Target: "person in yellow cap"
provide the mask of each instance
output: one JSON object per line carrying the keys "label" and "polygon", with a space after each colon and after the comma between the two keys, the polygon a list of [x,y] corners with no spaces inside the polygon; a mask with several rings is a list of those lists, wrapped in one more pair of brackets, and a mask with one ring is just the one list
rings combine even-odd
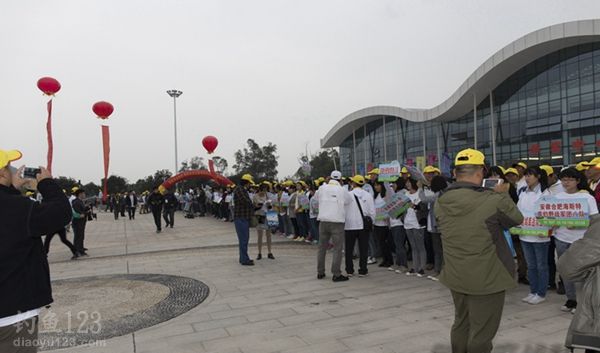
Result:
{"label": "person in yellow cap", "polygon": [[585,165],[587,162],[579,162],[575,167],[577,171],[584,172],[589,168],[589,167]]}
{"label": "person in yellow cap", "polygon": [[510,167],[505,170],[504,175],[508,182],[514,185],[515,189],[517,187],[517,183],[519,180],[519,173],[517,169]]}
{"label": "person in yellow cap", "polygon": [[519,225],[523,222],[523,216],[504,187],[498,187],[494,190],[481,188],[485,173],[485,157],[481,152],[473,149],[461,150],[456,156],[454,174],[457,181],[448,187],[435,204],[434,209],[442,239],[445,262],[438,280],[451,290],[455,308],[455,321],[451,331],[451,344],[453,352],[491,352],[493,340],[500,324],[505,298],[506,290],[516,287],[514,260],[503,230]]}
{"label": "person in yellow cap", "polygon": [[254,262],[248,255],[249,230],[250,226],[250,220],[253,216],[254,212],[254,205],[250,197],[248,190],[250,186],[254,183],[253,177],[249,174],[244,174],[241,178],[240,183],[235,188],[233,192],[234,211],[233,218],[236,231],[239,243],[239,264],[246,266],[253,266]]}
{"label": "person in yellow cap", "polygon": [[346,207],[345,226],[345,269],[348,276],[354,276],[354,270],[353,257],[355,242],[358,241],[359,251],[359,265],[358,276],[365,276],[368,274],[367,261],[370,234],[375,217],[375,213],[374,200],[370,193],[363,189],[366,184],[365,178],[361,175],[356,175],[350,178],[352,188],[350,194],[352,197],[352,202]]}
{"label": "person in yellow cap", "polygon": [[564,189],[558,177],[558,174],[552,166],[548,165],[541,165],[540,168],[542,170],[546,173],[548,181],[548,187],[544,193],[551,195],[555,195],[559,193],[564,192]]}
{"label": "person in yellow cap", "polygon": [[427,184],[431,184],[431,180],[432,180],[434,176],[439,175],[441,174],[437,168],[433,166],[429,165],[423,169],[423,174],[427,182]]}
{"label": "person in yellow cap", "polygon": [[511,166],[516,169],[519,175],[519,179],[516,185],[517,190],[521,190],[525,187],[527,186],[524,174],[525,171],[528,167],[526,163],[522,161],[520,161],[516,163]]}
{"label": "person in yellow cap", "polygon": [[362,189],[366,191],[373,196],[374,196],[374,191],[373,186],[374,182],[378,179],[380,173],[380,169],[379,168],[375,168],[373,169],[367,173],[367,177],[365,178],[365,182],[363,186],[362,185]]}
{"label": "person in yellow cap", "polygon": [[[164,198],[163,194],[159,191],[160,185],[153,186],[153,189],[147,200],[147,203],[153,216],[154,221],[156,228],[156,232],[157,234],[162,232],[162,221],[161,217],[164,204]],[[117,195],[117,199],[119,199],[119,206],[115,208],[115,212],[119,212],[122,202],[120,201],[121,197]]]}
{"label": "person in yellow cap", "polygon": [[[35,178],[24,178],[22,174],[25,167],[15,168],[10,164],[20,159],[22,154],[15,150],[0,150],[0,225],[0,237],[2,241],[0,252],[2,278],[0,282],[0,352],[30,352],[37,351],[36,343],[38,332],[38,317],[42,309],[53,302],[48,260],[43,248],[42,239],[43,235],[64,227],[71,221],[72,211],[65,194],[53,179],[49,171],[42,167]],[[22,195],[23,188],[36,186],[43,198],[41,202],[35,202]],[[24,345],[17,346],[15,342],[29,343],[32,347]]]}
{"label": "person in yellow cap", "polygon": [[403,180],[404,178],[404,181],[408,180],[410,178],[410,174],[407,168],[406,167],[402,167],[401,170],[400,175]]}

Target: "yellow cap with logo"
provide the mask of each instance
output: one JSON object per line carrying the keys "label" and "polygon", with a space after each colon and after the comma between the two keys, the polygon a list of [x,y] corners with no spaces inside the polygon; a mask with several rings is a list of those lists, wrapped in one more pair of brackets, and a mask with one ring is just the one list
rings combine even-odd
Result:
{"label": "yellow cap with logo", "polygon": [[466,165],[485,165],[485,156],[480,151],[473,149],[466,149],[461,151],[456,155],[455,162],[455,166]]}
{"label": "yellow cap with logo", "polygon": [[401,173],[403,174],[407,174],[409,173],[407,168],[406,167],[402,167],[401,169]]}
{"label": "yellow cap with logo", "polygon": [[517,166],[521,167],[525,169],[529,168],[528,167],[527,164],[521,161],[519,162],[518,162],[514,165]]}
{"label": "yellow cap with logo", "polygon": [[16,150],[0,150],[0,168],[4,168],[5,167],[11,162],[18,160],[22,157],[22,153],[20,151]]}
{"label": "yellow cap with logo", "polygon": [[380,170],[379,168],[375,168],[373,169],[366,174],[370,175],[378,175],[380,174]]}
{"label": "yellow cap with logo", "polygon": [[512,173],[518,176],[519,175],[518,171],[514,168],[510,167],[512,168],[507,168],[504,174],[507,175],[510,173]]}
{"label": "yellow cap with logo", "polygon": [[355,175],[354,177],[350,177],[350,180],[355,183],[359,185],[364,185],[365,183],[365,178],[361,175]]}
{"label": "yellow cap with logo", "polygon": [[438,169],[436,167],[429,165],[427,166],[423,169],[423,173],[434,173],[438,172]]}
{"label": "yellow cap with logo", "polygon": [[576,166],[575,168],[579,171],[581,172],[586,170],[590,168],[586,165],[584,165],[588,162],[579,162]]}

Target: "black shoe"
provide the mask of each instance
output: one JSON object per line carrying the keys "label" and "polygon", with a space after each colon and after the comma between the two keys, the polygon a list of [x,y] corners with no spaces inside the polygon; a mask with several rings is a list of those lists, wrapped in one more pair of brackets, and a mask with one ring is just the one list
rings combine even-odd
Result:
{"label": "black shoe", "polygon": [[340,276],[334,276],[332,279],[333,282],[337,282],[348,281],[349,279],[350,278],[342,275],[338,275]]}
{"label": "black shoe", "polygon": [[327,276],[324,274],[318,274],[317,276],[317,280],[318,278],[319,280],[324,278]]}
{"label": "black shoe", "polygon": [[573,300],[567,300],[565,304],[561,307],[561,311],[568,312],[570,312],[577,307],[577,302]]}
{"label": "black shoe", "polygon": [[159,233],[161,233],[161,229],[157,229],[156,231],[157,235]]}
{"label": "black shoe", "polygon": [[244,266],[254,266],[255,264],[253,260],[249,260],[249,261],[241,264]]}
{"label": "black shoe", "polygon": [[71,259],[71,260],[75,260],[79,258],[80,255],[78,253],[74,253]]}
{"label": "black shoe", "polygon": [[80,257],[85,256],[90,256],[86,253],[88,252],[83,251],[85,252],[79,252],[78,256]]}
{"label": "black shoe", "polygon": [[170,226],[171,230],[173,227],[172,223]]}
{"label": "black shoe", "polygon": [[256,259],[257,260],[261,260],[262,259],[262,255],[259,253]]}
{"label": "black shoe", "polygon": [[565,287],[564,288],[564,283],[561,281],[559,281],[558,285],[556,290],[557,294],[563,295],[566,294]]}
{"label": "black shoe", "polygon": [[390,267],[385,263],[383,262],[379,264],[378,267]]}
{"label": "black shoe", "polygon": [[527,285],[529,285],[529,282],[527,278],[525,277],[519,277],[518,282],[519,283]]}
{"label": "black shoe", "polygon": [[362,272],[364,271],[359,271],[358,273],[358,277],[364,277],[368,275],[368,272],[366,271]]}
{"label": "black shoe", "polygon": [[272,253],[269,253],[268,256],[269,259],[275,259]]}

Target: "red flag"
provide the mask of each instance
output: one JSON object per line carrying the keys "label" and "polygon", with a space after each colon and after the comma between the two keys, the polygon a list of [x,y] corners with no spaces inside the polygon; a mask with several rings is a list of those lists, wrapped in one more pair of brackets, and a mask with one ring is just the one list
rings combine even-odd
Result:
{"label": "red flag", "polygon": [[48,115],[46,127],[47,131],[47,141],[48,145],[47,158],[47,164],[46,168],[51,174],[52,170],[53,150],[52,127],[51,121],[52,105],[52,99],[50,99],[47,103],[47,107]]}
{"label": "red flag", "polygon": [[102,125],[102,135],[103,145],[104,167],[104,176],[103,197],[103,201],[106,201],[107,197],[107,180],[109,167],[110,147],[110,143],[109,126]]}

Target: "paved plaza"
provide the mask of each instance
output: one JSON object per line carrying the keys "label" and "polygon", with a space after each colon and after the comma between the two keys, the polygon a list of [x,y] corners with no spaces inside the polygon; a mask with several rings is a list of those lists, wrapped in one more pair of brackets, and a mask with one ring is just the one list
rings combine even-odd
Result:
{"label": "paved plaza", "polygon": [[[232,224],[209,218],[185,219],[180,212],[176,216],[175,228],[155,234],[151,215],[138,215],[134,222],[126,219],[113,220],[112,215],[99,212],[97,221],[87,223],[86,242],[91,257],[72,261],[67,248],[55,237],[49,255],[55,302],[51,309],[58,319],[57,328],[70,328],[66,317],[71,317],[71,330],[95,323],[98,329],[112,329],[114,336],[96,346],[56,349],[52,352],[126,352],[187,353],[218,352],[255,353],[278,352],[293,353],[378,352],[450,352],[449,332],[453,319],[453,307],[449,291],[440,284],[426,279],[399,275],[373,265],[367,278],[351,278],[349,282],[333,283],[330,275],[324,280],[316,280],[316,246],[295,242],[276,236],[273,252],[276,258],[257,261],[254,267],[240,266],[237,261],[237,240]],[[522,285],[508,294],[501,328],[496,338],[494,352],[567,352],[562,347],[572,315],[559,311],[565,297],[550,291],[547,303],[534,306],[520,302],[529,289]],[[178,281],[187,281],[194,291],[202,291],[203,285],[208,287],[208,296],[191,295],[192,305],[187,299],[190,289],[176,289]],[[256,257],[256,236],[251,229],[250,257]],[[77,317],[76,313],[84,312],[88,317]],[[167,317],[170,311],[180,316]]]}

